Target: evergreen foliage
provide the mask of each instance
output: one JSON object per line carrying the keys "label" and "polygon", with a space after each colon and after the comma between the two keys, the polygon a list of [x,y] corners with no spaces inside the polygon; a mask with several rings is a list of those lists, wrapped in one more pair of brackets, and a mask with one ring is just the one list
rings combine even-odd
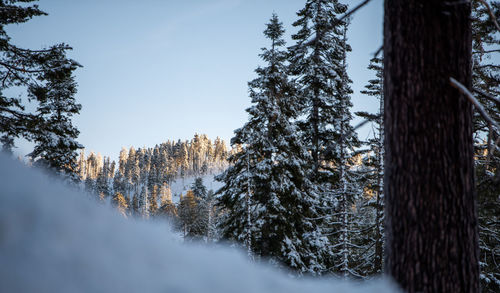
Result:
{"label": "evergreen foliage", "polygon": [[220,223],[223,238],[246,243],[247,249],[258,258],[268,258],[279,266],[284,266],[300,274],[321,274],[327,270],[330,253],[328,239],[322,235],[321,225],[313,219],[319,218],[317,208],[319,200],[316,188],[308,178],[308,164],[311,160],[310,155],[302,144],[302,138],[298,136],[299,131],[293,122],[300,114],[294,102],[296,90],[286,75],[286,53],[281,49],[285,43],[282,37],[284,30],[276,15],[273,15],[264,32],[265,36],[272,42],[269,49],[264,48],[261,57],[268,65],[256,70],[258,77],[249,83],[249,90],[253,105],[247,109],[250,119],[243,127],[235,131],[235,137],[231,140],[232,145],[241,145],[243,149],[230,157],[231,166],[218,179],[226,184],[218,192],[220,196],[218,204],[226,212]]}
{"label": "evergreen foliage", "polygon": [[[66,57],[66,52],[72,48],[65,44],[58,44],[45,49],[37,50],[25,49],[13,45],[5,29],[7,25],[24,23],[37,16],[46,15],[37,5],[29,5],[36,0],[14,1],[0,1],[0,73],[2,81],[0,87],[0,142],[4,151],[11,152],[16,138],[23,138],[35,143],[34,149],[29,155],[36,166],[44,167],[59,175],[69,176],[73,180],[78,179],[75,174],[77,150],[83,147],[76,141],[79,131],[72,125],[71,117],[79,113],[81,106],[75,102],[76,86],[73,73],[80,65],[73,60]],[[24,90],[25,96],[9,97],[7,90],[12,88]],[[28,105],[36,110],[30,112],[26,109]]]}
{"label": "evergreen foliage", "polygon": [[361,93],[379,99],[379,108],[377,113],[358,112],[357,115],[373,123],[373,136],[365,142],[369,148],[368,152],[364,154],[362,165],[365,169],[363,184],[363,200],[359,205],[360,214],[359,231],[359,239],[357,240],[358,254],[355,258],[357,259],[358,272],[363,276],[381,274],[383,271],[383,255],[384,231],[383,226],[384,220],[383,177],[384,145],[383,122],[384,105],[383,94],[383,74],[382,61],[380,58],[374,57],[370,62],[368,69],[375,71],[375,78],[370,80]]}
{"label": "evergreen foliage", "polygon": [[[474,127],[475,132],[476,178],[478,200],[480,255],[480,262],[481,272],[480,279],[483,292],[500,292],[500,228],[498,215],[500,215],[500,176],[500,146],[489,147],[499,139],[496,132],[489,133],[488,125],[479,114],[475,113]],[[500,67],[495,63],[500,53],[498,49],[500,42],[497,29],[491,19],[487,8],[478,1],[472,2],[473,8],[472,18],[473,76],[473,87],[485,93],[498,98],[500,94]],[[500,105],[481,95],[475,96],[483,105],[490,117],[500,123]],[[490,3],[497,21],[500,17],[500,3],[496,1]]]}

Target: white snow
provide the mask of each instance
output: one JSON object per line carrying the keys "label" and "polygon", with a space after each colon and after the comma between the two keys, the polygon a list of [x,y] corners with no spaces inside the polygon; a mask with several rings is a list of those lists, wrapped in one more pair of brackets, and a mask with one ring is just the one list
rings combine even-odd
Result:
{"label": "white snow", "polygon": [[[211,190],[215,192],[224,185],[222,182],[219,182],[214,179],[215,174],[205,174],[207,175],[193,176],[188,176],[184,179],[180,178],[176,178],[174,182],[170,185],[172,196],[172,201],[177,204],[180,200],[180,194],[186,195],[187,190],[191,189],[191,186],[194,182],[196,178],[201,177],[203,181],[203,185],[208,189],[206,191]],[[223,171],[219,172],[220,173]]]}
{"label": "white snow", "polygon": [[386,280],[372,281],[363,284],[351,283],[329,279],[314,280],[310,279],[291,279],[285,275],[270,268],[248,263],[243,253],[227,248],[204,247],[177,243],[166,225],[154,222],[138,222],[121,217],[116,211],[87,199],[85,195],[74,192],[53,181],[35,170],[31,170],[0,155],[0,292],[35,292],[42,293],[73,292],[121,292],[219,292],[223,293],[276,292],[330,292],[397,292]]}

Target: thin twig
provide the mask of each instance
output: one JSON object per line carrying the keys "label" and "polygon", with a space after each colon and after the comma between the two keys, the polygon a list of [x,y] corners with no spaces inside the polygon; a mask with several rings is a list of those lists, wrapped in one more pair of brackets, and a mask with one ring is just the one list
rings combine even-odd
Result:
{"label": "thin twig", "polygon": [[383,45],[381,45],[374,54],[374,58],[377,58],[379,54],[383,51]]}
{"label": "thin twig", "polygon": [[354,131],[360,128],[365,125],[365,124],[369,122],[368,118],[367,120],[366,118],[365,120],[356,125],[352,130]]}
{"label": "thin twig", "polygon": [[479,0],[487,9],[491,19],[495,25],[498,31],[500,32],[500,26],[497,21],[493,12],[489,4],[484,0]]}

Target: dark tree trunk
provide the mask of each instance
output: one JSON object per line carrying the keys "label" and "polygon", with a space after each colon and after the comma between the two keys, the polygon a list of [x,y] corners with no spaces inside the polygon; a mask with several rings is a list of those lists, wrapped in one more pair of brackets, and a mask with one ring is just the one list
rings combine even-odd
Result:
{"label": "dark tree trunk", "polygon": [[473,170],[472,107],[465,97],[449,84],[449,78],[453,77],[468,87],[471,83],[471,46],[470,5],[469,1],[437,0],[430,1],[408,0],[386,0],[384,31],[386,168],[385,179],[387,252],[386,257],[386,270],[407,292],[479,292],[478,239]]}

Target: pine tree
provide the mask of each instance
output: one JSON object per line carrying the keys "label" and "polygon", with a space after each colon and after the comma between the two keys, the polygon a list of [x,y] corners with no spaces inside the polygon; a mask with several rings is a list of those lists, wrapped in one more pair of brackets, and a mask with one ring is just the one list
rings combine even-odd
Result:
{"label": "pine tree", "polygon": [[129,205],[123,194],[119,192],[116,192],[114,196],[113,195],[112,203],[125,218],[127,218],[128,210]]}
{"label": "pine tree", "polygon": [[[474,121],[475,151],[476,158],[475,162],[477,183],[479,232],[481,277],[481,287],[483,292],[500,292],[500,248],[500,232],[498,215],[500,214],[500,200],[498,196],[500,192],[500,146],[491,147],[499,137],[495,131],[490,133],[489,126],[476,110]],[[480,1],[474,1],[472,13],[472,62],[473,66],[472,77],[473,87],[485,93],[498,98],[500,94],[500,67],[497,62],[499,53],[498,47],[500,43],[497,30],[486,7]],[[479,94],[475,97],[483,104],[485,109],[493,120],[500,122],[500,105],[487,98],[483,94]],[[497,1],[490,3],[497,21],[500,16],[500,3]]]}
{"label": "pine tree", "polygon": [[53,69],[45,72],[36,78],[42,83],[33,84],[29,86],[28,93],[29,97],[38,101],[38,106],[36,111],[37,117],[45,118],[36,126],[38,132],[33,135],[34,149],[29,155],[35,165],[49,169],[57,174],[64,175],[76,182],[77,180],[77,150],[84,147],[75,140],[79,136],[79,131],[72,125],[71,116],[78,114],[82,106],[77,104],[74,97],[76,93],[76,83],[74,80],[73,72],[79,65],[75,62],[66,58],[65,51],[68,47],[62,46],[53,53],[56,57],[51,57],[50,64]]}
{"label": "pine tree", "polygon": [[[20,48],[10,43],[10,39],[5,29],[6,25],[24,23],[36,16],[47,15],[35,5],[28,5],[35,0],[14,1],[0,2],[0,56],[0,74],[2,78],[0,89],[0,142],[4,151],[11,153],[14,146],[14,139],[20,137],[34,142],[35,148],[29,155],[36,165],[47,168],[57,174],[76,180],[76,151],[83,147],[75,140],[79,133],[71,122],[71,116],[79,113],[81,106],[75,102],[76,84],[74,80],[73,73],[80,65],[73,60],[66,57],[66,52],[72,48],[65,44],[58,44],[45,49],[35,50]],[[8,88],[18,88],[26,91],[26,98],[31,101],[30,106],[36,105],[34,112],[26,111],[26,104],[21,97],[8,97]]]}
{"label": "pine tree", "polygon": [[299,114],[293,102],[295,90],[286,75],[286,53],[281,49],[285,43],[282,37],[284,30],[275,14],[263,34],[271,41],[271,47],[262,51],[261,57],[267,63],[267,67],[256,69],[257,78],[249,83],[250,93],[253,105],[247,109],[250,119],[243,127],[235,131],[235,137],[231,140],[232,145],[243,145],[243,150],[230,156],[230,160],[233,165],[217,179],[224,182],[224,186],[217,192],[221,194],[218,205],[227,211],[220,224],[224,238],[246,243],[247,247],[258,257],[269,258],[272,263],[290,268],[300,274],[320,274],[326,271],[330,252],[327,238],[323,237],[320,227],[313,219],[318,217],[318,213],[315,209],[318,203],[318,195],[314,186],[309,180],[307,170],[310,155],[301,143],[298,130],[293,122]]}
{"label": "pine tree", "polygon": [[156,214],[158,210],[158,201],[159,189],[157,185],[154,185],[150,194],[149,199],[149,215],[153,216],[156,215]]}
{"label": "pine tree", "polygon": [[204,184],[203,185],[203,180],[201,177],[197,177],[191,186],[191,190],[194,192],[195,196],[200,198],[205,199],[207,196],[207,190]]}
{"label": "pine tree", "polygon": [[96,179],[96,192],[99,194],[100,198],[106,198],[112,194],[111,190],[110,189],[110,185],[108,180],[110,176],[111,168],[110,161],[109,157],[104,159],[103,167],[100,169]]}
{"label": "pine tree", "polygon": [[344,82],[337,69],[343,61],[343,49],[350,50],[343,40],[344,27],[345,23],[337,21],[336,15],[347,11],[347,5],[340,3],[336,0],[308,0],[304,8],[296,14],[300,17],[293,25],[300,30],[291,38],[298,43],[290,48],[290,70],[300,87],[300,99],[301,109],[306,118],[305,121],[301,121],[301,126],[308,151],[312,154],[313,179],[317,182],[328,182],[331,175],[323,170],[322,165],[325,161],[326,150],[332,141],[338,141],[338,136],[335,132],[338,128],[338,123],[340,115],[335,108],[336,101],[335,97],[336,91],[335,87]]}
{"label": "pine tree", "polygon": [[193,190],[188,190],[184,196],[182,196],[178,206],[178,213],[180,224],[184,234],[184,238],[187,240],[195,240],[199,239],[205,235],[206,226],[200,204],[200,199],[195,197]]}
{"label": "pine tree", "polygon": [[175,205],[172,200],[171,190],[170,189],[165,182],[160,189],[160,207],[158,211],[159,215],[166,218],[173,223],[177,220],[177,209]]}
{"label": "pine tree", "polygon": [[379,99],[379,108],[377,113],[373,114],[365,112],[357,112],[356,114],[374,124],[374,136],[365,142],[369,147],[369,151],[363,159],[363,166],[365,167],[364,184],[364,199],[359,205],[361,219],[359,229],[364,232],[358,235],[359,239],[357,244],[360,248],[357,258],[360,269],[360,273],[364,276],[378,274],[382,273],[383,265],[383,245],[384,241],[383,237],[384,233],[383,224],[384,218],[383,179],[384,143],[383,120],[384,105],[383,94],[383,76],[382,59],[375,57],[370,62],[368,69],[375,71],[375,79],[370,80],[361,93]]}
{"label": "pine tree", "polygon": [[141,217],[144,219],[149,219],[150,215],[150,205],[149,192],[148,187],[144,185],[141,192],[139,200],[139,205],[138,209]]}

